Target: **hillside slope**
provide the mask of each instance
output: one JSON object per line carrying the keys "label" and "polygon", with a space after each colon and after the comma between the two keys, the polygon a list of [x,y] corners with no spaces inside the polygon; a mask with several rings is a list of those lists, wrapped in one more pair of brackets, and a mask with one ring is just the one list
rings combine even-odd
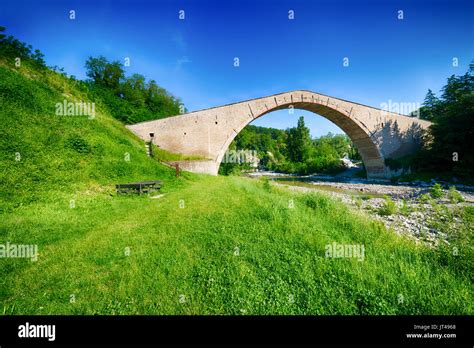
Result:
{"label": "hillside slope", "polygon": [[[167,187],[175,185],[174,172],[146,156],[143,143],[109,114],[100,100],[91,100],[85,88],[81,88],[81,83],[49,70],[33,69],[27,62],[17,69],[9,67],[4,61],[0,61],[0,154],[0,180],[2,184],[0,207],[12,207],[37,200],[47,191],[71,191],[103,185],[111,188],[114,183],[145,179],[163,179]],[[95,102],[94,108],[95,114],[70,116],[56,115],[56,104],[65,102]]]}

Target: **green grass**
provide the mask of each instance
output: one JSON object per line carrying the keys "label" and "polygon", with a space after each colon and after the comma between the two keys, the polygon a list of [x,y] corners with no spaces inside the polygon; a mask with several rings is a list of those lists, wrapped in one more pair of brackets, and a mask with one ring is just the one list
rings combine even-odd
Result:
{"label": "green grass", "polygon": [[[458,256],[433,251],[404,240],[363,216],[357,215],[341,204],[323,195],[293,193],[273,187],[269,191],[263,183],[235,177],[204,178],[155,200],[147,197],[116,197],[100,191],[77,194],[76,208],[70,209],[67,194],[51,194],[50,201],[18,208],[3,218],[1,234],[4,241],[39,245],[39,261],[8,259],[1,260],[1,307],[6,314],[430,314],[472,314],[472,272],[459,261],[468,256],[463,249]],[[325,258],[325,246],[333,242],[365,245],[365,260]],[[76,303],[70,303],[70,295],[75,295]],[[180,295],[185,295],[185,303],[180,303]],[[405,301],[398,304],[399,293]],[[291,198],[295,208],[288,208]],[[130,248],[130,256],[125,255],[126,248]]]}
{"label": "green grass", "polygon": [[[235,177],[213,177],[185,174],[179,178],[174,178],[174,171],[146,156],[144,144],[108,114],[97,100],[95,120],[82,117],[58,117],[54,115],[54,104],[66,98],[88,101],[88,95],[76,83],[50,71],[36,72],[24,65],[18,73],[0,64],[0,118],[2,123],[0,143],[1,220],[0,243],[37,244],[39,249],[39,261],[0,257],[0,310],[5,314],[464,314],[473,314],[472,281],[472,243],[459,245],[455,256],[450,248],[430,249],[401,238],[366,216],[355,213],[341,203],[321,194],[303,194],[276,187],[267,182]],[[143,179],[160,179],[164,182],[162,199],[151,199],[146,196],[116,196],[112,185],[116,183]],[[325,257],[325,246],[332,243],[361,244],[365,247],[365,261],[350,258],[333,259]],[[14,160],[17,152],[21,154],[21,161]],[[130,154],[130,161],[125,160],[124,153]]]}
{"label": "green grass", "polygon": [[153,146],[153,157],[160,161],[168,162],[169,161],[173,161],[194,160],[205,160],[206,158],[199,156],[194,156],[177,153],[173,153],[160,148],[154,145]]}
{"label": "green grass", "polygon": [[402,204],[399,210],[400,214],[405,216],[409,216],[412,211],[413,213],[413,209],[410,207],[405,199],[402,199]]}
{"label": "green grass", "polygon": [[450,186],[449,188],[448,195],[449,201],[454,204],[459,203],[464,201],[464,199],[460,192],[456,190],[455,186]]}
{"label": "green grass", "polygon": [[382,205],[378,210],[378,212],[381,216],[382,215],[386,216],[395,214],[398,210],[398,208],[394,201],[388,196],[386,196]]}

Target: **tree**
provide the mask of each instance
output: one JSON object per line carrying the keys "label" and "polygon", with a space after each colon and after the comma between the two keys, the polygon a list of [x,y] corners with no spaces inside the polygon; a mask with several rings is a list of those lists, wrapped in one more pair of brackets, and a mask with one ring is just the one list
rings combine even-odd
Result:
{"label": "tree", "polygon": [[317,139],[313,140],[313,146],[316,147],[320,145],[327,144],[335,150],[339,158],[341,158],[349,154],[351,149],[351,142],[348,136],[341,134],[337,134],[335,135],[330,132],[328,134]]}
{"label": "tree", "polygon": [[124,71],[122,65],[119,61],[115,61],[111,63],[103,56],[96,57],[98,58],[91,57],[87,60],[85,64],[86,70],[86,75],[97,85],[103,86],[111,89],[118,94],[119,90],[120,84],[124,78]]}
{"label": "tree", "polygon": [[12,36],[6,36],[4,33],[6,28],[0,25],[0,56],[10,58],[9,61],[16,61],[11,58],[19,58],[23,61],[27,61],[33,64],[38,68],[44,68],[46,67],[44,59],[44,55],[37,49],[33,51],[32,46],[20,41]]}
{"label": "tree", "polygon": [[99,84],[103,84],[105,73],[105,68],[108,63],[107,59],[103,56],[96,57],[98,58],[91,57],[86,61],[85,66],[86,70],[86,74],[94,83]]}
{"label": "tree", "polygon": [[432,91],[433,90],[429,89],[426,95],[423,103],[421,108],[419,110],[419,117],[422,119],[429,120],[433,120],[437,112],[440,105],[440,101],[435,95]]}
{"label": "tree", "polygon": [[45,66],[46,64],[44,60],[44,55],[40,50],[36,49],[35,48],[33,55],[32,53],[31,57],[37,64],[41,66]]}
{"label": "tree", "polygon": [[145,76],[138,74],[134,74],[130,77],[126,78],[122,84],[120,89],[121,95],[124,99],[128,101],[135,107],[139,108],[144,107],[145,103],[146,94],[145,85]]}
{"label": "tree", "polygon": [[124,77],[124,72],[122,64],[118,61],[114,61],[114,62],[107,64],[105,70],[105,74],[104,79],[105,85],[118,92],[120,84]]}
{"label": "tree", "polygon": [[423,106],[424,115],[431,115],[432,124],[424,137],[424,146],[419,153],[413,156],[411,163],[416,170],[448,174],[470,178],[474,175],[474,148],[470,145],[474,136],[474,124],[473,120],[474,112],[474,67],[472,63],[467,74],[460,76],[451,75],[447,80],[447,84],[442,88],[440,99],[433,98],[433,93],[429,90]]}
{"label": "tree", "polygon": [[310,134],[310,130],[305,125],[303,115],[298,120],[297,127],[288,130],[287,149],[290,161],[295,162],[303,162],[309,157],[311,140]]}
{"label": "tree", "polygon": [[430,130],[432,137],[432,143],[430,151],[431,167],[443,171],[453,171],[460,175],[464,175],[469,176],[474,174],[474,148],[470,145],[474,136],[474,124],[473,120],[474,112],[474,78],[472,68],[469,72],[461,76],[454,76],[449,77],[447,83],[442,90],[442,98],[436,110]]}
{"label": "tree", "polygon": [[7,36],[6,35],[2,33],[7,29],[5,27],[1,26],[0,26],[0,42],[4,40],[3,39]]}

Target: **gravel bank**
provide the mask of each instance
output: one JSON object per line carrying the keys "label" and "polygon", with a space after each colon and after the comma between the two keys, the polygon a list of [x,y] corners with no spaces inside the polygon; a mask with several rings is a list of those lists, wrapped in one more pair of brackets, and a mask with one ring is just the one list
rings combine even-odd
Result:
{"label": "gravel bank", "polygon": [[[465,223],[462,219],[462,212],[464,207],[474,205],[474,196],[472,192],[460,192],[464,201],[459,203],[452,203],[446,198],[449,191],[443,190],[444,198],[426,200],[429,193],[429,187],[419,187],[396,185],[385,185],[365,183],[312,182],[303,187],[290,184],[277,183],[276,185],[286,187],[292,190],[307,192],[316,190],[337,198],[356,209],[361,210],[378,220],[383,222],[385,226],[398,234],[403,235],[418,242],[436,246],[440,242],[449,243],[450,237]],[[389,214],[382,214],[381,209],[386,205],[386,199],[379,196],[389,196],[396,206],[396,212]],[[334,191],[327,189],[332,187]],[[371,196],[378,195],[378,197]]]}

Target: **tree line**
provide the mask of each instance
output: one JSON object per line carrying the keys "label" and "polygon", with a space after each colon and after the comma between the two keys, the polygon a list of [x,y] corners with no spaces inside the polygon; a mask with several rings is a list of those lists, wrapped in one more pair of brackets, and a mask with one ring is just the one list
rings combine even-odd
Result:
{"label": "tree line", "polygon": [[[142,74],[134,74],[126,76],[123,64],[118,61],[109,61],[106,57],[101,56],[97,57],[89,57],[85,64],[87,81],[77,81],[74,75],[69,76],[81,89],[86,91],[91,98],[101,100],[108,108],[112,116],[127,124],[135,123],[177,115],[187,111],[179,98],[174,97],[165,89],[159,86],[155,80],[147,80]],[[7,62],[16,67],[26,64],[30,64],[40,71],[49,69],[67,76],[63,69],[56,66],[48,67],[44,59],[44,54],[38,49],[33,50],[32,46],[20,41],[12,36],[4,35],[5,27],[0,26],[0,56],[6,58]]]}
{"label": "tree line", "polygon": [[86,74],[89,79],[87,82],[92,92],[102,99],[108,106],[113,116],[127,124],[135,123],[177,115],[187,111],[184,107],[180,99],[173,96],[157,84],[155,80],[146,80],[145,76],[135,73],[128,77],[126,76],[123,64],[118,61],[109,61],[103,56],[91,57],[85,62]]}
{"label": "tree line", "polygon": [[474,64],[471,63],[468,72],[459,76],[453,75],[448,78],[446,84],[441,90],[441,94],[439,98],[429,89],[419,112],[420,118],[434,122],[424,136],[424,147],[416,154],[399,161],[404,167],[411,167],[414,171],[458,176],[464,178],[472,179],[474,174],[474,149],[472,145],[474,137]]}
{"label": "tree line", "polygon": [[8,36],[4,34],[6,28],[0,25],[0,56],[7,58],[12,64],[17,66],[21,64],[23,61],[27,61],[35,65],[35,67],[42,69],[46,68],[46,64],[44,60],[44,55],[41,51],[37,49],[33,49],[32,45],[29,45],[17,39],[10,35]]}
{"label": "tree line", "polygon": [[[244,128],[236,137],[229,147],[229,150],[255,150],[260,160],[259,166],[263,169],[294,174],[329,173],[336,173],[345,169],[340,159],[346,156],[354,160],[360,160],[360,155],[348,136],[341,134],[328,134],[315,139],[311,138],[309,128],[305,126],[304,117],[299,117],[296,127],[284,130],[250,125]],[[237,173],[251,168],[249,164],[222,163],[220,167],[220,174],[226,174]]]}

